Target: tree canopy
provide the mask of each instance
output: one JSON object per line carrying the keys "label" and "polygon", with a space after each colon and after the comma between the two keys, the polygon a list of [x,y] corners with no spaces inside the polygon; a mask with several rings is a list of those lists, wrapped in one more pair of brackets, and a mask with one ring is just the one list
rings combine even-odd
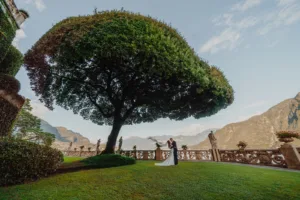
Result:
{"label": "tree canopy", "polygon": [[27,98],[22,108],[14,125],[14,128],[13,132],[15,137],[26,140],[34,142],[39,144],[43,144],[47,146],[51,146],[55,139],[55,135],[45,132],[40,128],[41,124],[41,120],[37,117],[31,114],[32,108],[30,104],[30,100],[28,99]]}
{"label": "tree canopy", "polygon": [[11,76],[15,76],[18,72],[20,68],[23,63],[23,56],[20,51],[13,46],[11,45],[3,61],[1,62],[0,63],[0,73],[6,74]]}
{"label": "tree canopy", "polygon": [[177,31],[168,25],[152,18],[124,11],[106,11],[91,16],[71,17],[60,22],[47,32],[25,55],[25,64],[33,89],[48,108],[53,109],[54,103],[66,109],[71,109],[75,114],[79,114],[84,118],[100,125],[106,124],[114,126],[109,137],[105,152],[112,152],[122,125],[127,125],[145,122],[152,122],[158,119],[167,117],[176,120],[180,120],[190,117],[200,118],[212,115],[225,108],[233,102],[234,98],[232,88],[223,74],[218,68],[212,66],[200,59],[194,51]]}

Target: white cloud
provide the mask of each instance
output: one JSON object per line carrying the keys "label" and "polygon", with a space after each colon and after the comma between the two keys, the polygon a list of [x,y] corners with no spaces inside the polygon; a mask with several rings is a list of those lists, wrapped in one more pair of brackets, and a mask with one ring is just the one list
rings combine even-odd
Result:
{"label": "white cloud", "polygon": [[213,23],[217,26],[226,26],[232,28],[239,29],[239,30],[248,28],[256,25],[259,21],[256,17],[251,16],[244,18],[240,20],[236,20],[236,21],[233,20],[234,16],[233,14],[229,14],[227,13],[222,15],[217,17],[218,18],[213,19]]}
{"label": "white cloud", "polygon": [[277,8],[273,11],[271,13],[267,13],[264,17],[263,15],[264,22],[261,28],[258,29],[257,32],[260,35],[265,35],[270,32],[274,30],[278,29],[283,26],[288,26],[300,21],[300,6],[299,1],[289,0],[280,0],[282,1],[278,1]]}
{"label": "white cloud", "polygon": [[254,102],[246,106],[245,105],[245,109],[249,108],[253,108],[262,106],[266,104],[268,102],[264,100],[262,100],[260,101]]}
{"label": "white cloud", "polygon": [[256,6],[260,5],[262,1],[263,0],[244,0],[246,1],[235,4],[232,8],[233,11],[245,11]]}
{"label": "white cloud", "polygon": [[33,4],[38,10],[40,12],[41,12],[46,9],[46,6],[43,0],[25,0],[25,3],[29,4]]}
{"label": "white cloud", "polygon": [[21,40],[27,37],[25,32],[24,31],[25,26],[26,25],[22,24],[20,29],[16,31],[16,35],[12,43],[15,47],[19,49],[19,44],[20,40]]}
{"label": "white cloud", "polygon": [[183,128],[176,131],[175,132],[176,134],[174,135],[195,135],[199,133],[200,133],[205,130],[205,126],[200,124],[191,124]]}
{"label": "white cloud", "polygon": [[241,36],[239,32],[228,28],[229,29],[225,29],[220,35],[216,36],[213,37],[206,42],[200,49],[200,53],[210,52],[211,53],[215,53],[221,50],[226,49],[232,50],[239,44],[239,40]]}
{"label": "white cloud", "polygon": [[293,3],[297,1],[295,0],[277,0],[278,2],[278,6],[285,6]]}
{"label": "white cloud", "polygon": [[44,118],[42,117],[45,116],[46,113],[49,112],[49,109],[44,106],[43,104],[38,101],[31,101],[31,105],[33,109],[31,113],[36,116],[40,118]]}
{"label": "white cloud", "polygon": [[[214,25],[220,27],[224,27],[224,28],[219,35],[211,37],[205,44],[200,47],[199,53],[215,53],[221,50],[232,50],[236,48],[241,44],[241,40],[244,40],[245,35],[253,33],[260,36],[268,34],[270,32],[283,27],[284,26],[289,26],[296,23],[300,21],[300,0],[273,0],[273,7],[270,9],[264,12],[254,16],[247,16],[247,12],[242,12],[259,5],[264,1],[262,0],[246,0],[232,6],[230,11],[215,18],[212,21]],[[265,45],[268,47],[273,47],[277,45],[279,41],[272,41]],[[248,44],[245,44],[245,48],[249,48]],[[253,29],[256,25],[257,29]]]}

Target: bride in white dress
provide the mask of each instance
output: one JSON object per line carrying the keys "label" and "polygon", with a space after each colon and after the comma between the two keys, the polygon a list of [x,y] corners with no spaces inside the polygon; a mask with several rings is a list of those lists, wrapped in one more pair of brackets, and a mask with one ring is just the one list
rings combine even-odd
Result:
{"label": "bride in white dress", "polygon": [[168,140],[167,142],[168,146],[170,149],[170,153],[167,159],[161,163],[155,163],[156,166],[170,166],[175,165],[174,158],[174,150],[175,149],[171,148],[171,142]]}

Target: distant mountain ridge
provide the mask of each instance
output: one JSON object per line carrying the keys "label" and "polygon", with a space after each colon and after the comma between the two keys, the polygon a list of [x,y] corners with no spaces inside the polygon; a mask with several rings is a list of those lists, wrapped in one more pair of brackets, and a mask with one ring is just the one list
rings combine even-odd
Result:
{"label": "distant mountain ridge", "polygon": [[[276,148],[281,145],[276,136],[276,132],[280,130],[292,130],[300,132],[300,94],[299,92],[296,97],[282,101],[282,102],[274,106],[264,113],[263,114],[252,117],[246,121],[230,124],[219,130],[215,134],[217,141],[219,149],[237,149],[236,144],[240,141],[244,141],[248,143],[247,148],[256,148],[260,149],[265,148]],[[210,149],[210,144],[208,138],[199,144],[192,147],[194,149]],[[300,140],[297,139],[292,143],[296,146],[300,146]]]}
{"label": "distant mountain ridge", "polygon": [[54,127],[47,122],[43,120],[41,120],[41,128],[43,131],[51,133],[55,135],[56,139],[52,146],[53,147],[61,150],[65,150],[69,148],[70,142],[72,142],[72,150],[75,148],[79,149],[80,146],[85,146],[85,150],[86,149],[89,147],[93,148],[92,149],[96,147],[96,145],[91,143],[88,138],[85,137],[80,134],[67,129],[68,128],[62,127]]}
{"label": "distant mountain ridge", "polygon": [[[41,128],[43,131],[51,133],[55,135],[56,139],[52,147],[56,148],[60,150],[67,150],[71,141],[73,143],[72,150],[75,148],[79,149],[80,146],[85,146],[85,151],[89,147],[91,147],[91,150],[95,150],[96,144],[91,143],[89,139],[83,136],[79,133],[75,132],[64,127],[54,127],[47,122],[41,119]],[[174,136],[170,135],[156,136],[153,137],[162,142],[166,142],[171,136],[177,143],[179,149],[183,145],[187,145],[188,147],[199,143],[205,139],[211,130],[215,131],[218,129],[209,129],[195,135],[186,136],[184,135]],[[133,136],[123,140],[122,150],[132,150],[133,146],[136,145],[138,150],[154,150],[156,147],[154,142],[146,138],[142,138],[137,136]],[[101,144],[101,148],[104,148],[105,144]],[[118,146],[118,141],[117,144]]]}
{"label": "distant mountain ridge", "polygon": [[[174,136],[170,135],[156,136],[151,136],[161,142],[166,142],[168,139],[173,138],[177,143],[178,148],[180,149],[182,145],[187,145],[188,147],[194,145],[195,145],[207,138],[207,137],[210,132],[211,131],[215,131],[219,129],[212,128],[214,129],[209,129],[195,135],[186,136],[184,135]],[[122,147],[123,150],[132,150],[133,146],[136,145],[138,150],[152,150],[156,149],[155,143],[147,138],[143,138],[135,136],[125,139],[124,139]]]}

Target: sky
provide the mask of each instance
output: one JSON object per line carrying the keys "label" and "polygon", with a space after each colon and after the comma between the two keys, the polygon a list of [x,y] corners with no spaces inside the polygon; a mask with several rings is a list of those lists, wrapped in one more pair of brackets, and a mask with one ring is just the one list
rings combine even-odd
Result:
{"label": "sky", "polygon": [[[124,126],[119,134],[125,138],[132,136],[144,137],[158,135],[193,135],[210,128],[221,128],[227,124],[242,121],[266,111],[273,106],[286,99],[294,97],[300,91],[299,40],[300,26],[300,0],[294,0],[191,0],[187,1],[177,0],[72,0],[15,0],[18,7],[27,10],[30,14],[30,18],[25,22],[17,33],[14,44],[24,53],[33,46],[37,40],[55,24],[68,17],[73,16],[92,14],[95,8],[99,11],[104,10],[123,9],[129,11],[136,12],[153,17],[166,22],[179,31],[201,58],[220,68],[228,79],[235,92],[235,100],[232,105],[213,116],[200,119],[189,118],[182,121],[172,121],[168,119],[161,119],[154,122],[128,126]],[[30,88],[30,84],[25,70],[23,67],[16,76],[20,80],[22,87],[20,94],[31,99],[34,110],[34,114],[55,126],[62,126],[86,136],[93,142],[100,138],[105,141],[112,127],[106,126],[99,126],[83,119],[78,115],[74,115],[72,111],[68,111],[56,106],[54,111],[50,111],[42,105]]]}

